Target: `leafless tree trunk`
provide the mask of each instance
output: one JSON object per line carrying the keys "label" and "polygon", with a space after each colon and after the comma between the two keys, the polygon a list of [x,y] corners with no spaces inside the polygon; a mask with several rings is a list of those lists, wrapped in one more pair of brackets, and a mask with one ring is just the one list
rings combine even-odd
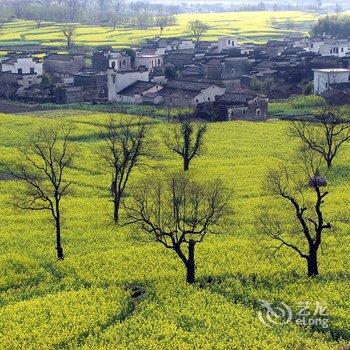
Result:
{"label": "leafless tree trunk", "polygon": [[25,149],[21,150],[24,161],[10,170],[12,175],[26,184],[26,192],[22,195],[16,196],[15,201],[15,205],[20,209],[37,211],[48,210],[51,214],[55,223],[57,256],[59,260],[64,260],[64,254],[61,239],[61,199],[66,195],[71,182],[65,180],[65,173],[67,169],[73,161],[74,153],[71,148],[69,139],[70,135],[70,130],[59,131],[61,130],[52,128],[50,129],[41,129],[30,145]]}
{"label": "leafless tree trunk", "polygon": [[36,22],[37,28],[40,29],[41,28],[42,20],[43,19],[37,19]]}
{"label": "leafless tree trunk", "polygon": [[302,143],[304,148],[308,148],[322,156],[326,163],[328,168],[332,168],[333,160],[346,142],[350,141],[350,109],[345,107],[337,108],[326,106],[320,113],[316,115],[315,122],[307,122],[303,121],[293,122],[290,127],[291,135],[299,139]]}
{"label": "leafless tree trunk", "polygon": [[192,118],[192,115],[188,114],[185,116],[178,116],[178,122],[175,124],[173,126],[169,132],[165,134],[164,140],[166,145],[169,149],[182,157],[183,161],[183,168],[185,172],[189,170],[190,163],[193,158],[202,154],[204,142],[204,136],[207,130],[206,124],[202,123],[195,123]]}
{"label": "leafless tree trunk", "polygon": [[72,43],[73,43],[73,39],[75,34],[76,28],[74,25],[65,25],[61,28],[63,35],[64,35],[66,39],[67,47],[68,50],[71,49]]}
{"label": "leafless tree trunk", "polygon": [[143,165],[142,160],[149,155],[149,146],[146,139],[148,132],[148,128],[145,122],[141,120],[133,124],[133,121],[123,121],[117,122],[112,118],[106,126],[103,134],[104,144],[100,150],[100,154],[106,166],[110,169],[112,177],[111,186],[111,194],[113,198],[114,210],[113,216],[115,223],[119,223],[119,213],[121,202],[131,175],[134,169]]}
{"label": "leafless tree trunk", "polygon": [[[279,206],[279,212],[283,207],[286,210],[282,212],[292,214],[289,223],[285,223],[285,218],[281,218],[278,213],[272,212],[268,209],[264,207],[260,220],[263,226],[263,230],[265,234],[279,243],[275,250],[276,253],[281,247],[287,247],[298,253],[300,257],[307,261],[307,268],[308,276],[312,277],[318,275],[318,251],[321,245],[324,232],[332,228],[331,223],[325,221],[323,210],[325,199],[330,192],[322,189],[327,186],[326,180],[322,178],[318,170],[312,165],[305,163],[304,169],[308,175],[309,179],[308,184],[303,184],[295,180],[296,173],[290,171],[284,166],[276,170],[270,171],[267,178],[267,182],[268,188],[271,194],[283,200]],[[307,252],[300,248],[292,236],[297,234],[302,235],[308,248]],[[306,196],[313,197],[312,201],[305,200]],[[282,207],[283,202],[287,205]],[[304,161],[311,160],[305,158]]]}
{"label": "leafless tree trunk", "polygon": [[128,224],[136,224],[145,232],[152,235],[156,241],[173,250],[183,263],[186,270],[186,281],[191,284],[195,283],[195,248],[198,243],[202,242],[208,234],[215,234],[229,213],[229,200],[231,195],[219,180],[202,184],[191,179],[183,173],[168,176],[164,179],[144,179],[133,192],[132,197],[126,202],[125,206]]}

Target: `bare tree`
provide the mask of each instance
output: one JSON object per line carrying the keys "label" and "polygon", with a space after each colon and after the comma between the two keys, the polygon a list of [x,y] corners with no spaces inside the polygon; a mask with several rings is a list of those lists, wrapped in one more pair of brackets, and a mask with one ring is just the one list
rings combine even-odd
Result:
{"label": "bare tree", "polygon": [[41,27],[42,21],[44,21],[40,18],[38,18],[35,20],[37,28],[40,29]]}
{"label": "bare tree", "polygon": [[111,186],[111,194],[113,198],[114,211],[113,215],[115,223],[119,223],[119,213],[121,202],[124,196],[131,175],[135,168],[142,166],[142,159],[150,155],[149,146],[146,139],[148,132],[148,125],[140,119],[136,124],[131,121],[123,121],[117,122],[112,118],[105,128],[103,137],[104,143],[101,149],[100,154],[106,166],[110,169],[112,177]]}
{"label": "bare tree", "polygon": [[35,13],[35,18],[36,26],[39,30],[40,29],[44,20],[45,16],[45,15],[42,10],[38,8]]}
{"label": "bare tree", "polygon": [[195,123],[192,118],[192,114],[188,114],[183,116],[180,115],[178,118],[178,122],[173,125],[170,129],[170,131],[165,134],[164,140],[167,147],[172,151],[176,153],[182,157],[183,161],[183,165],[184,171],[189,170],[190,163],[193,158],[202,154],[204,142],[204,136],[207,130],[207,124],[199,122]]}
{"label": "bare tree", "polygon": [[188,28],[190,32],[197,42],[199,42],[203,35],[209,30],[209,26],[203,22],[197,19],[197,20],[190,21],[188,25]]}
{"label": "bare tree", "polygon": [[74,25],[63,25],[61,28],[61,30],[66,39],[66,43],[68,51],[70,49],[71,49],[76,30],[76,26]]}
{"label": "bare tree", "polygon": [[118,23],[120,19],[120,15],[117,13],[112,12],[109,16],[109,20],[112,26],[114,31],[115,31]]}
{"label": "bare tree", "polygon": [[124,0],[113,0],[113,6],[116,13],[119,13],[120,12],[123,5],[124,4]]}
{"label": "bare tree", "polygon": [[218,121],[218,118],[219,120],[221,114],[220,109],[215,103],[209,102],[210,103],[203,104],[203,106],[200,110],[201,118],[208,120],[212,121],[210,122]]}
{"label": "bare tree", "polygon": [[174,25],[174,18],[173,16],[165,15],[159,15],[154,18],[154,22],[157,27],[159,27],[160,31],[160,36],[162,36],[164,31],[165,27],[169,26]]}
{"label": "bare tree", "polygon": [[70,129],[54,128],[46,129],[44,128],[39,131],[38,135],[34,137],[33,142],[26,148],[21,150],[23,157],[23,162],[15,166],[10,170],[12,175],[26,184],[26,192],[15,197],[15,204],[19,209],[37,211],[48,210],[51,214],[55,222],[56,238],[56,247],[58,259],[63,260],[64,256],[61,240],[61,200],[67,193],[71,182],[65,179],[65,174],[67,169],[72,163],[74,157],[74,153],[69,140],[71,132]]}
{"label": "bare tree", "polygon": [[320,14],[321,9],[323,4],[322,5],[322,0],[315,0],[315,10],[317,14]]}
{"label": "bare tree", "polygon": [[315,122],[303,121],[299,121],[291,123],[290,131],[291,135],[301,140],[303,146],[308,148],[322,156],[326,163],[328,168],[332,168],[333,160],[339,152],[344,144],[350,140],[350,122],[349,109],[344,107],[338,108],[327,106],[315,116]]}
{"label": "bare tree", "polygon": [[145,232],[153,236],[157,242],[174,251],[184,264],[187,274],[186,279],[187,283],[195,283],[195,248],[197,243],[201,243],[208,234],[216,234],[221,224],[229,213],[229,204],[230,194],[219,180],[202,184],[195,181],[183,174],[169,175],[165,180],[156,179],[143,181],[133,192],[132,197],[126,202],[125,206],[128,223],[136,224]]}
{"label": "bare tree", "polygon": [[65,0],[67,8],[68,14],[67,12],[69,22],[72,23],[76,20],[81,4],[80,5],[80,0]]}
{"label": "bare tree", "polygon": [[155,19],[155,24],[158,28],[159,26],[160,32],[160,36],[164,35],[163,34],[164,29],[167,24],[167,17],[165,16],[157,16]]}
{"label": "bare tree", "polygon": [[[285,165],[276,170],[272,170],[268,173],[267,182],[268,188],[271,194],[281,199],[278,209],[278,213],[273,212],[266,208],[262,212],[260,220],[263,226],[263,230],[266,235],[280,243],[275,249],[276,253],[281,247],[287,247],[298,253],[300,257],[306,260],[308,276],[312,277],[318,275],[318,251],[321,245],[324,233],[332,228],[331,223],[326,221],[324,217],[324,209],[325,199],[329,193],[325,188],[327,185],[326,179],[322,178],[317,168],[313,163],[312,159],[313,155],[303,156],[305,174],[309,174],[308,183],[301,183],[296,179],[296,173],[290,171]],[[288,215],[288,219],[280,216],[281,212]]]}
{"label": "bare tree", "polygon": [[335,10],[334,10],[337,16],[338,18],[339,16],[343,11],[343,9],[340,3],[338,1],[335,5]]}

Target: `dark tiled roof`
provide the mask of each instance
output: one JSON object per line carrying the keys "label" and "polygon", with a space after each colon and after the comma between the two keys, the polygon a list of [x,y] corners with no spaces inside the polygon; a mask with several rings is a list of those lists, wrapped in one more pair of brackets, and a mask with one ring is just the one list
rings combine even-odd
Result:
{"label": "dark tiled roof", "polygon": [[350,82],[345,82],[343,83],[338,83],[330,84],[331,88],[338,91],[347,92],[345,93],[350,94]]}
{"label": "dark tiled roof", "polygon": [[213,85],[213,84],[205,82],[192,81],[178,80],[175,80],[168,82],[167,86],[170,88],[186,90],[195,91],[200,92],[200,91],[208,88]]}
{"label": "dark tiled roof", "polygon": [[178,97],[182,96],[184,98],[193,98],[198,95],[199,95],[200,91],[190,90],[181,89],[169,87],[166,87],[162,89],[159,94],[163,96],[171,96]]}
{"label": "dark tiled roof", "polygon": [[151,46],[146,46],[139,49],[141,50],[138,50],[138,53],[141,55],[155,55],[157,48],[157,46],[155,45],[149,45]]}
{"label": "dark tiled roof", "polygon": [[196,48],[199,50],[205,50],[209,48],[213,43],[214,42],[205,41],[201,41],[197,43],[196,44]]}
{"label": "dark tiled roof", "polygon": [[224,95],[220,96],[217,100],[218,103],[227,105],[234,104],[244,104],[249,103],[247,102],[254,99],[258,96],[256,94],[248,93],[225,93]]}
{"label": "dark tiled roof", "polygon": [[152,72],[152,76],[163,76],[165,75],[165,71],[164,67],[160,66],[157,66],[153,68]]}
{"label": "dark tiled roof", "polygon": [[9,71],[5,72],[0,72],[0,83],[3,82],[9,84],[17,84],[17,81],[22,79],[22,76],[18,74],[14,73],[12,73]]}
{"label": "dark tiled roof", "polygon": [[206,61],[207,66],[208,65],[215,66],[221,66],[222,60],[223,59],[217,58],[212,58]]}
{"label": "dark tiled roof", "polygon": [[[46,56],[45,60],[52,60],[65,61],[69,61],[73,59],[74,55],[69,55],[71,54],[61,54],[53,53]],[[81,55],[75,55],[76,56],[83,56]]]}
{"label": "dark tiled roof", "polygon": [[13,65],[17,62],[17,57],[12,57],[8,58],[2,61],[2,63],[6,64]]}
{"label": "dark tiled roof", "polygon": [[143,66],[140,66],[140,67],[136,69],[124,70],[115,71],[116,74],[125,74],[135,72],[143,72],[147,71],[147,68]]}
{"label": "dark tiled roof", "polygon": [[183,40],[176,39],[169,42],[170,47],[171,46],[173,46],[180,45],[180,44],[182,41]]}
{"label": "dark tiled roof", "polygon": [[136,82],[127,87],[118,93],[118,95],[131,96],[139,95],[149,90],[159,84],[156,84],[158,83],[139,81],[136,81]]}
{"label": "dark tiled roof", "polygon": [[103,70],[90,68],[84,68],[80,70],[76,75],[83,76],[90,76],[101,75],[101,73],[103,73],[102,75],[106,75],[106,74]]}
{"label": "dark tiled roof", "polygon": [[183,67],[183,66],[192,64],[194,60],[194,55],[192,54],[181,54],[175,52],[173,53],[169,53],[169,54],[165,56],[164,60],[165,64],[166,62],[170,62],[179,67]]}
{"label": "dark tiled roof", "polygon": [[202,72],[202,67],[193,65],[191,66],[189,66],[185,67],[183,71],[192,72]]}
{"label": "dark tiled roof", "polygon": [[11,65],[15,64],[18,60],[20,58],[26,58],[31,59],[31,60],[36,62],[40,62],[41,61],[37,58],[31,56],[27,54],[20,54],[15,56],[4,58],[6,59],[0,60],[5,64],[11,64]]}

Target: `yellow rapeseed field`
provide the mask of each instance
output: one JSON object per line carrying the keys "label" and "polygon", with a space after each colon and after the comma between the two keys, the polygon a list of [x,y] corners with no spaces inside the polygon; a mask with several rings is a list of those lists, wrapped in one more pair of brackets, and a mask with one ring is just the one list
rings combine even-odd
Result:
{"label": "yellow rapeseed field", "polygon": [[[280,38],[295,31],[289,30],[283,24],[287,19],[292,19],[297,29],[307,33],[311,24],[316,21],[316,17],[309,13],[290,11],[288,12],[244,12],[222,13],[200,14],[183,14],[176,16],[176,25],[164,29],[163,33],[163,37],[189,37],[188,22],[195,19],[198,19],[208,24],[210,28],[203,40],[215,41],[220,35],[237,35],[241,36],[243,41],[265,42],[269,39]],[[75,43],[81,45],[93,46],[104,45],[111,45],[115,47],[124,47],[141,43],[148,38],[152,38],[160,34],[159,28],[140,29],[130,28],[118,28],[114,30],[110,27],[101,27],[89,25],[77,25],[77,33],[75,39]],[[60,29],[60,25],[56,23],[43,23],[39,29],[34,21],[14,21],[3,26],[0,32],[0,42],[14,42],[18,41],[31,42],[38,42],[44,45],[56,46],[60,47],[64,46],[65,41]]]}
{"label": "yellow rapeseed field", "polygon": [[[110,176],[100,166],[98,152],[100,127],[110,118],[109,114],[59,110],[34,114],[0,115],[0,174],[6,173],[6,167],[18,159],[17,148],[41,126],[66,122],[74,126],[73,142],[78,151],[77,159],[66,174],[73,183],[71,193],[63,200],[63,244],[67,258],[59,263],[55,256],[53,227],[48,212],[20,212],[12,206],[12,198],[24,188],[18,181],[0,180],[0,346],[2,350],[84,349],[185,350],[264,349],[268,350],[287,349],[338,349],[350,343],[349,299],[350,249],[350,234],[348,217],[350,186],[350,147],[346,146],[334,163],[334,170],[324,174],[329,182],[328,216],[342,216],[335,233],[326,235],[320,261],[320,277],[307,279],[305,263],[293,251],[283,250],[273,258],[265,250],[274,243],[264,240],[256,223],[260,205],[274,202],[264,192],[262,183],[268,168],[282,161],[292,162],[298,144],[285,135],[289,124],[280,121],[211,123],[208,129],[205,154],[192,162],[191,174],[199,179],[210,179],[218,177],[233,191],[232,206],[234,212],[221,234],[210,237],[197,247],[197,284],[192,286],[184,284],[184,268],[174,253],[129,227],[118,228],[113,224],[109,191]],[[330,321],[329,328],[325,330],[297,325],[293,322],[277,327],[269,328],[258,319],[259,303],[261,299],[284,302],[295,309],[298,302],[305,301],[312,303],[319,301],[327,305]],[[152,138],[157,147],[157,157],[149,163],[162,169],[181,169],[181,162],[165,149],[160,136],[167,126],[160,121],[152,126]],[[138,302],[132,300],[129,286],[141,286],[146,292]],[[146,170],[149,177],[157,176],[158,168]],[[135,172],[133,182],[141,175]]]}

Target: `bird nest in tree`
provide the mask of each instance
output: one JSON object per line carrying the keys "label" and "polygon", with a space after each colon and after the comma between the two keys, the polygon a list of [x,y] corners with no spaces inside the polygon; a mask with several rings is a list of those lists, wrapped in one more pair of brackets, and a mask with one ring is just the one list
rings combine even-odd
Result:
{"label": "bird nest in tree", "polygon": [[321,176],[319,172],[316,172],[314,176],[309,178],[309,186],[313,188],[319,187],[323,187],[327,186],[327,182],[326,179]]}

